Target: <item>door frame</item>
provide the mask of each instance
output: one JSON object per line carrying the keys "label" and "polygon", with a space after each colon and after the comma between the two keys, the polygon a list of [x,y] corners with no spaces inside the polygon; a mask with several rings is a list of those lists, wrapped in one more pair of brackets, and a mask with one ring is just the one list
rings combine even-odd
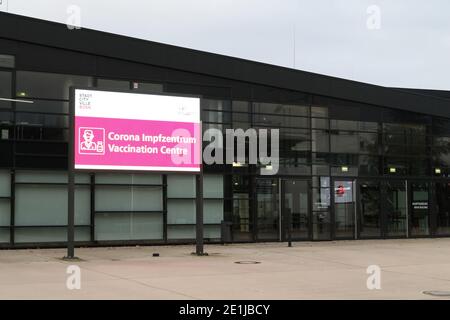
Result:
{"label": "door frame", "polygon": [[[433,236],[434,232],[433,227],[433,223],[432,218],[434,214],[433,193],[434,185],[433,187],[434,180],[430,179],[425,179],[416,178],[412,179],[406,179],[406,184],[407,188],[406,192],[407,198],[407,238],[429,238]],[[428,235],[417,235],[411,236],[412,224],[412,213],[413,209],[412,194],[412,190],[411,183],[428,183],[428,212],[427,216],[428,228]]]}
{"label": "door frame", "polygon": [[[337,176],[333,176],[335,177],[331,177],[330,189],[331,193],[330,213],[331,225],[331,240],[355,240],[359,238],[357,238],[358,232],[358,210],[359,194],[356,187],[358,183],[357,177]],[[335,199],[335,181],[341,181],[352,182],[352,188],[354,207],[353,217],[354,219],[354,228],[352,234],[352,236],[348,237],[336,237],[336,222]]]}
{"label": "door frame", "polygon": [[307,227],[307,237],[298,238],[292,237],[291,240],[294,241],[312,241],[312,182],[310,178],[294,177],[279,177],[279,201],[280,223],[280,242],[289,241],[289,234],[290,228],[289,223],[290,221],[292,225],[292,215],[287,218],[285,211],[285,203],[284,199],[285,193],[285,182],[290,181],[297,181],[306,182],[307,186],[306,190],[307,194],[307,216],[308,220]]}

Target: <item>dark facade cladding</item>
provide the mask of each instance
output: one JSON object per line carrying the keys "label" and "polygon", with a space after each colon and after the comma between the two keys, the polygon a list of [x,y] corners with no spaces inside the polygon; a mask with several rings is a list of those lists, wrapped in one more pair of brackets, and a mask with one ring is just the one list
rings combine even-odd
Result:
{"label": "dark facade cladding", "polygon": [[[64,25],[7,14],[0,14],[0,166],[0,247],[63,246],[67,237],[67,154],[69,87],[74,86],[126,90],[147,93],[190,94],[201,96],[203,128],[280,128],[280,170],[277,176],[262,176],[257,165],[205,165],[204,192],[205,241],[209,242],[232,241],[285,241],[290,233],[293,240],[319,240],[450,236],[450,94],[440,92],[386,88],[269,65],[84,29],[71,31]],[[138,174],[96,172],[77,174],[75,203],[76,241],[84,245],[138,244],[193,242],[195,238],[195,177],[187,175],[146,173]]]}

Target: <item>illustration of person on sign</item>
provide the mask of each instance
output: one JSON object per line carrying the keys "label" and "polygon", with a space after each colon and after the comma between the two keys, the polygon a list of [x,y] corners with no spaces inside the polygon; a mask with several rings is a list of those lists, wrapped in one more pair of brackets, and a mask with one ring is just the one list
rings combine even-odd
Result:
{"label": "illustration of person on sign", "polygon": [[98,147],[96,143],[93,140],[95,136],[92,130],[85,130],[83,134],[83,139],[85,140],[81,142],[80,149],[82,151],[98,151]]}

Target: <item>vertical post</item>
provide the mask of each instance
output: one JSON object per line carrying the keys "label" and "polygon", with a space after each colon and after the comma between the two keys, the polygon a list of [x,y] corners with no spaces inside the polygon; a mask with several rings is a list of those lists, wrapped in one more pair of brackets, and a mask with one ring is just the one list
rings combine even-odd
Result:
{"label": "vertical post", "polygon": [[204,253],[203,232],[204,234],[203,225],[203,172],[202,168],[200,173],[196,175],[196,255],[202,256]]}
{"label": "vertical post", "polygon": [[75,239],[74,224],[75,224],[74,199],[75,188],[74,165],[74,108],[75,90],[71,87],[70,92],[69,114],[68,155],[68,217],[67,240],[67,254],[66,259],[75,259],[74,237]]}
{"label": "vertical post", "polygon": [[288,247],[292,247],[292,220],[293,210],[290,210],[289,214],[288,223]]}

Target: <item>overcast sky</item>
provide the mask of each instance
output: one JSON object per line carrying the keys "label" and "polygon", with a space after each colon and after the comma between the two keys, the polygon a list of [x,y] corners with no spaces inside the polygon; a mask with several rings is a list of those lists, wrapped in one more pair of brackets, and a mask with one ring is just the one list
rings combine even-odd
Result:
{"label": "overcast sky", "polygon": [[[265,0],[49,0],[8,0],[8,12],[66,23],[68,17],[67,9],[70,4],[81,7],[81,23],[84,27],[248,59],[329,75],[387,86],[450,90],[450,0]],[[367,12],[370,5],[376,5],[380,11],[379,20],[376,11]]]}

